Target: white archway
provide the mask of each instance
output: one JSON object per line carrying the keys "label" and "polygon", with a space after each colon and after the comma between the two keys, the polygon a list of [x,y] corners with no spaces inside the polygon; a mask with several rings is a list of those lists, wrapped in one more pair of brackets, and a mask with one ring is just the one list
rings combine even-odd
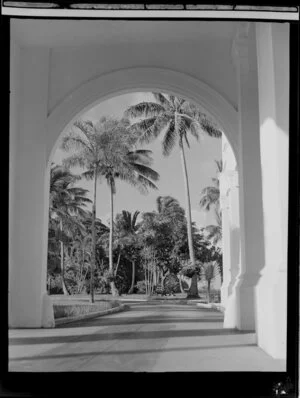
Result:
{"label": "white archway", "polygon": [[51,158],[58,145],[59,137],[67,126],[72,124],[76,118],[98,103],[109,99],[115,96],[131,92],[156,90],[168,92],[182,97],[192,101],[200,105],[218,122],[230,143],[237,160],[238,144],[237,134],[238,132],[238,121],[237,112],[231,104],[226,100],[216,91],[208,85],[188,75],[173,70],[158,68],[139,67],[137,68],[123,69],[104,74],[81,85],[61,101],[48,116],[47,121],[47,126],[46,145],[48,165]]}
{"label": "white archway", "polygon": [[[45,181],[46,198],[49,192],[49,181],[51,161],[60,141],[59,139],[67,129],[75,120],[94,106],[104,101],[120,95],[132,92],[147,92],[156,90],[173,94],[187,99],[203,107],[208,114],[217,121],[225,135],[232,150],[232,157],[235,158],[235,169],[237,174],[238,162],[238,111],[216,91],[207,84],[181,72],[159,68],[138,67],[138,68],[123,69],[104,74],[81,85],[61,101],[48,116],[47,121],[46,147],[47,155],[47,169]],[[229,225],[226,224],[225,234],[230,234]],[[237,201],[234,213],[238,213],[239,204]],[[226,246],[226,253],[230,249]],[[44,235],[47,236],[47,230]]]}

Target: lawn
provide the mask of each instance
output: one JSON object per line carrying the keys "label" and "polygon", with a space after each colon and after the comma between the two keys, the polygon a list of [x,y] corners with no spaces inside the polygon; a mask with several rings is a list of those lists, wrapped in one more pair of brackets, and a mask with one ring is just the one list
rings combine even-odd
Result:
{"label": "lawn", "polygon": [[54,318],[57,319],[59,318],[74,317],[81,315],[87,314],[100,311],[104,311],[118,306],[120,304],[115,301],[99,301],[94,303],[90,303],[86,300],[80,300],[80,298],[71,296],[71,299],[67,298],[64,298],[60,300],[56,299],[53,304],[54,312]]}

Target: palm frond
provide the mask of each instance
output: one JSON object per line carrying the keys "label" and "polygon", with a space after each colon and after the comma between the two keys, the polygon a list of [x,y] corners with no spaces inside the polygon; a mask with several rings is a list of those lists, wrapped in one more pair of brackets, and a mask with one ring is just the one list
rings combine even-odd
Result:
{"label": "palm frond", "polygon": [[165,110],[163,106],[157,103],[153,102],[141,102],[141,103],[134,105],[130,107],[124,112],[124,116],[130,118],[137,118],[142,117],[146,118],[160,115]]}
{"label": "palm frond", "polygon": [[215,162],[217,166],[217,172],[221,173],[223,170],[223,164],[222,159],[220,160],[215,160]]}
{"label": "palm frond", "polygon": [[164,136],[162,144],[163,154],[164,156],[168,156],[169,155],[176,144],[176,141],[177,143],[179,137],[176,131],[175,130],[175,125],[173,119],[170,123],[168,128]]}
{"label": "palm frond", "polygon": [[84,139],[77,134],[71,131],[68,135],[64,136],[63,141],[62,139],[61,149],[67,152],[74,151],[83,150],[88,151],[92,153],[93,149],[87,139]]}
{"label": "palm frond", "polygon": [[151,181],[151,180],[146,177],[142,176],[144,175],[139,175],[137,179],[137,180],[139,183],[138,187],[142,193],[146,192],[147,194],[149,188],[156,190],[159,188]]}
{"label": "palm frond", "polygon": [[210,121],[205,117],[203,119],[202,117],[200,123],[202,130],[206,133],[211,137],[220,138],[222,137],[222,133],[214,123]]}
{"label": "palm frond", "polygon": [[76,154],[71,155],[63,160],[62,162],[65,167],[71,167],[69,168],[76,167],[84,168],[88,166],[87,160],[84,156],[74,153]]}
{"label": "palm frond", "polygon": [[151,156],[152,155],[152,151],[148,150],[134,150],[136,151],[132,151],[128,152],[127,157],[129,161],[129,162],[133,163],[135,162],[140,163],[146,165],[151,165],[153,162],[153,160]]}
{"label": "palm frond", "polygon": [[149,167],[148,166],[136,163],[133,163],[132,165],[135,171],[136,171],[140,174],[141,174],[145,177],[150,178],[154,181],[158,181],[160,176],[156,171]]}
{"label": "palm frond", "polygon": [[82,172],[81,176],[88,181],[93,180],[94,178],[94,174],[95,176],[94,170],[88,170],[83,172]]}
{"label": "palm frond", "polygon": [[207,239],[213,241],[211,242],[215,245],[222,240],[222,229],[220,226],[214,225],[208,225],[210,226],[206,226],[205,228],[207,232]]}
{"label": "palm frond", "polygon": [[170,106],[171,105],[168,99],[164,94],[160,93],[152,92],[152,94],[158,103],[164,107],[166,109],[168,109]]}
{"label": "palm frond", "polygon": [[199,204],[204,210],[209,211],[212,205],[216,205],[219,203],[220,193],[219,189],[215,187],[206,187],[201,191],[201,195]]}
{"label": "palm frond", "polygon": [[140,213],[139,211],[135,211],[132,217],[132,227],[135,228],[137,220],[138,217]]}

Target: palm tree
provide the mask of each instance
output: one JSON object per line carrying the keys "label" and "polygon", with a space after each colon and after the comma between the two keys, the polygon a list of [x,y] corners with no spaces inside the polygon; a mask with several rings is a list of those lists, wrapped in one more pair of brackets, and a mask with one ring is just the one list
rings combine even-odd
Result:
{"label": "palm tree", "polygon": [[[137,137],[128,128],[129,122],[125,119],[120,121],[112,118],[102,118],[97,127],[100,134],[99,140],[102,143],[103,153],[99,169],[101,174],[106,180],[110,190],[110,228],[109,251],[109,271],[113,277],[113,260],[114,206],[113,199],[116,192],[116,180],[122,180],[137,188],[143,194],[147,193],[149,188],[157,189],[156,185],[152,182],[159,180],[159,174],[149,166],[152,164],[151,151],[140,149],[132,150],[137,141]],[[111,282],[112,295],[119,295],[113,279]]]}
{"label": "palm tree", "polygon": [[[79,133],[72,131],[64,138],[62,145],[63,150],[76,152],[64,160],[64,164],[75,167],[78,166],[86,170],[82,175],[85,179],[94,179],[94,191],[92,227],[93,254],[91,264],[91,301],[94,302],[93,274],[95,268],[96,256],[96,234],[95,229],[96,207],[96,188],[97,180],[101,178],[105,178],[110,188],[110,203],[111,209],[109,263],[109,270],[113,274],[113,259],[112,255],[113,233],[113,196],[116,192],[116,179],[120,179],[127,182],[136,187],[143,193],[147,192],[148,188],[158,189],[151,180],[156,181],[159,177],[157,173],[149,167],[152,161],[150,155],[152,151],[142,150],[138,150],[132,151],[133,147],[137,140],[136,134],[127,129],[129,123],[126,119],[119,120],[112,118],[102,117],[98,123],[94,124],[90,121],[78,121],[73,125],[80,130]],[[118,294],[115,287],[113,279],[111,285],[113,295]]]}
{"label": "palm tree", "polygon": [[92,219],[92,248],[91,269],[90,286],[91,302],[94,303],[94,272],[96,264],[96,231],[95,222],[96,216],[97,182],[100,177],[100,165],[103,154],[102,144],[99,140],[99,135],[94,125],[91,121],[75,121],[74,126],[78,131],[73,130],[63,138],[61,148],[67,152],[73,152],[70,156],[63,160],[63,164],[64,164],[70,167],[79,167],[85,170],[81,175],[84,178],[88,180],[93,180],[93,192]]}
{"label": "palm tree", "polygon": [[91,202],[86,196],[88,191],[79,187],[73,187],[74,183],[80,179],[80,177],[71,173],[69,170],[59,165],[52,164],[50,172],[50,201],[49,214],[52,227],[59,225],[59,233],[57,234],[60,241],[61,270],[62,286],[64,294],[68,294],[64,278],[64,244],[67,240],[67,236],[73,233],[77,230],[83,231],[84,227],[80,219],[86,215],[85,211],[82,207]]}
{"label": "palm tree", "polygon": [[[133,131],[140,131],[143,133],[140,139],[141,142],[149,142],[156,138],[159,134],[164,133],[162,144],[163,155],[168,156],[177,143],[178,145],[181,157],[185,188],[189,254],[191,262],[195,267],[195,258],[192,237],[192,224],[189,185],[184,145],[185,144],[190,148],[189,139],[191,135],[198,140],[201,134],[205,133],[213,137],[221,137],[222,133],[207,117],[204,113],[200,111],[197,107],[186,100],[172,95],[168,95],[160,93],[153,93],[156,102],[143,102],[133,106],[129,107],[124,115],[131,118],[143,118],[139,122],[133,123],[132,127]],[[197,281],[197,275],[192,280],[191,287],[189,291],[189,296],[198,296]]]}

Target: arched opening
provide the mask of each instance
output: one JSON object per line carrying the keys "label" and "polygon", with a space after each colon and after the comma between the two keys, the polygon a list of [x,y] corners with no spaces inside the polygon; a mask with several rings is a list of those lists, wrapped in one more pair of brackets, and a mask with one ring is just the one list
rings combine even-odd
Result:
{"label": "arched opening", "polygon": [[[97,100],[93,100],[93,93],[90,97],[89,100],[85,99],[83,94],[87,89],[87,87],[80,88],[77,93],[73,94],[67,99],[57,108],[53,112],[49,117],[48,120],[49,137],[53,140],[54,133],[53,128],[59,125],[63,127],[50,153],[48,164],[47,174],[49,174],[50,165],[55,151],[59,145],[61,137],[72,125],[74,121],[81,117],[98,103],[102,103],[121,94],[133,93],[139,91],[143,88],[142,92],[151,91],[158,91],[163,92],[184,98],[195,103],[203,109],[204,108],[206,114],[215,119],[225,135],[229,136],[227,143],[231,150],[231,158],[233,158],[236,166],[235,152],[237,149],[235,133],[231,129],[235,122],[235,111],[217,94],[197,81],[198,89],[201,85],[202,95],[204,90],[211,95],[209,99],[200,97],[195,102],[194,98],[198,95],[187,95],[188,90],[183,88],[184,84],[181,89],[171,87],[166,89],[167,84],[164,81],[164,84],[138,83],[132,83],[132,87],[124,89],[110,88],[109,93],[104,93],[99,100],[99,94]],[[79,97],[82,104],[89,102],[85,107],[74,115],[75,111],[79,108],[79,104],[76,104],[76,97],[79,101]],[[158,70],[158,75],[161,79],[166,77],[166,71]],[[177,79],[178,86],[178,74],[182,79],[182,75],[175,72],[170,72],[171,76]],[[64,113],[72,115],[71,121],[67,121],[62,115]],[[102,78],[107,80],[108,76],[103,76],[97,83],[103,86],[103,82]],[[188,82],[195,85],[195,81],[189,77],[186,77]],[[210,100],[213,104],[212,109],[206,109]],[[217,103],[222,103],[222,107],[221,111],[216,108]],[[132,69],[126,72],[132,79]],[[142,68],[142,75],[150,71]],[[224,117],[220,121],[220,116],[223,112]],[[124,71],[121,71],[120,73],[124,78]],[[231,145],[232,139],[235,144]],[[91,87],[90,83],[86,84]],[[215,115],[219,116],[218,120]],[[72,100],[70,106],[70,98]],[[127,78],[127,85],[129,84]]]}

